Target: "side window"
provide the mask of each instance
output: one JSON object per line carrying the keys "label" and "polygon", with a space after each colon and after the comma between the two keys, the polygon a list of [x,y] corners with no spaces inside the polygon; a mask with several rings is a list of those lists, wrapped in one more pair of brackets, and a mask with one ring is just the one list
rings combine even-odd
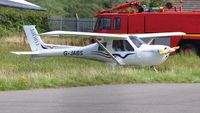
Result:
{"label": "side window", "polygon": [[[99,51],[104,51],[99,45],[98,50]],[[105,45],[103,46],[106,47],[107,45],[107,43],[105,42],[101,44]]]}
{"label": "side window", "polygon": [[114,51],[125,51],[124,48],[123,40],[113,40],[113,45],[112,46]]}
{"label": "side window", "polygon": [[102,30],[110,30],[111,28],[111,18],[101,18],[100,23],[99,29],[100,28]]}
{"label": "side window", "polygon": [[134,51],[134,49],[127,40],[123,40],[125,41],[125,47],[126,51]]}
{"label": "side window", "polygon": [[121,18],[117,17],[118,18],[114,18],[114,29],[116,30],[120,30],[121,28]]}
{"label": "side window", "polygon": [[134,49],[127,40],[113,40],[113,42],[112,47],[114,51],[134,51]]}

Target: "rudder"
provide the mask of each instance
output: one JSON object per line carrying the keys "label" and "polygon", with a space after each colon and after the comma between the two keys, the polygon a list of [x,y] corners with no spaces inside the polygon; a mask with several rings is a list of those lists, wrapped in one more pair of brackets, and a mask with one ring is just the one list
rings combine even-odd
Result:
{"label": "rudder", "polygon": [[44,42],[41,40],[40,36],[35,27],[35,25],[26,25],[24,26],[23,26],[26,36],[30,45],[32,51],[38,51],[43,49],[42,46],[43,44],[44,46]]}

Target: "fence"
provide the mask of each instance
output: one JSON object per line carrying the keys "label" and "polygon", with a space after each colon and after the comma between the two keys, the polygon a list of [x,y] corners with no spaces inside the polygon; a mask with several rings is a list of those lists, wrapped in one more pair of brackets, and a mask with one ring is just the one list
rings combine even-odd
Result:
{"label": "fence", "polygon": [[72,31],[90,32],[92,32],[95,26],[96,18],[82,18],[78,19],[76,18],[72,18],[56,17],[51,17],[47,20],[49,20],[49,26],[50,30],[57,30]]}

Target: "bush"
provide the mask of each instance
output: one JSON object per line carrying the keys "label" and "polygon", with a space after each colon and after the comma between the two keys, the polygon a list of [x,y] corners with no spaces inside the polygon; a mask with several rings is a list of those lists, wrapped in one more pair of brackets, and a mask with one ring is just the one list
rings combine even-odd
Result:
{"label": "bush", "polygon": [[48,14],[45,12],[34,11],[28,10],[24,10],[16,9],[1,7],[0,10],[0,36],[11,35],[14,33],[23,31],[23,25],[36,25],[39,31],[43,32],[44,31],[48,30]]}

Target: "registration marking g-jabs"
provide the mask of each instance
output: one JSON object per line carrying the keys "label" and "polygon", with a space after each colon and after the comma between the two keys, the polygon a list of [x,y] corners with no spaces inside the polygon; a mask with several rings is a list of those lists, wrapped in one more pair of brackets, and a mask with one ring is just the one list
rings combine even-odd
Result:
{"label": "registration marking g-jabs", "polygon": [[83,51],[78,50],[76,51],[64,51],[64,55],[67,56],[82,56],[83,55]]}

